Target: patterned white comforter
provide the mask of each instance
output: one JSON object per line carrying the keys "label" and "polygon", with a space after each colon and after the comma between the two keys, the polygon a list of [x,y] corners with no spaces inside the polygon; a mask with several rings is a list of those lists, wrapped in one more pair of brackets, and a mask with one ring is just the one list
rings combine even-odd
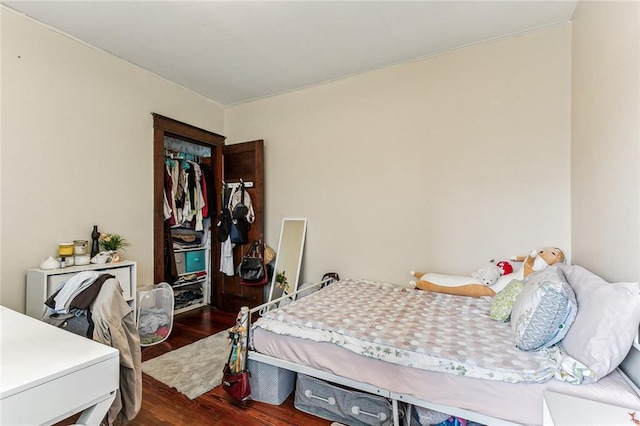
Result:
{"label": "patterned white comforter", "polygon": [[542,383],[552,378],[573,383],[580,383],[585,367],[557,347],[535,352],[524,352],[515,347],[510,324],[493,321],[489,316],[490,300],[441,294],[360,280],[342,280],[289,305],[269,312],[256,322],[254,326],[279,334],[332,343],[361,355],[411,367],[472,377],[516,383]]}

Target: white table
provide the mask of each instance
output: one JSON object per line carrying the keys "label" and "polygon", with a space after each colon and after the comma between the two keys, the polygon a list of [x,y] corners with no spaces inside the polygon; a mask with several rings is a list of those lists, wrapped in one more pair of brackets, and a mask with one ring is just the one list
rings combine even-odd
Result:
{"label": "white table", "polygon": [[114,400],[119,383],[119,352],[115,349],[0,306],[0,425],[51,425],[83,410],[77,423],[89,425],[99,425]]}
{"label": "white table", "polygon": [[615,425],[628,426],[633,426],[634,424],[631,420],[631,413],[633,413],[636,419],[640,421],[640,412],[633,410],[563,394],[550,391],[544,391],[544,399],[543,426],[587,426],[591,425],[598,426],[611,426]]}

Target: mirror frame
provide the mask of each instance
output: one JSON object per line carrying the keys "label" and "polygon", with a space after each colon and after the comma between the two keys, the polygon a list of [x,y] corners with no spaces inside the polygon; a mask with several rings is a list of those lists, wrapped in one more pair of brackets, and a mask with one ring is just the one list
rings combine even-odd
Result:
{"label": "mirror frame", "polygon": [[[299,284],[304,248],[306,238],[307,220],[306,218],[283,218],[282,221],[278,245],[271,284],[268,301],[269,302],[290,293],[294,293],[297,289]],[[281,296],[274,298],[274,293],[276,286],[276,277],[278,269],[282,247],[285,224],[289,221],[303,221],[303,226],[296,268],[294,282],[290,282],[291,286],[290,292],[286,292],[283,288]]]}

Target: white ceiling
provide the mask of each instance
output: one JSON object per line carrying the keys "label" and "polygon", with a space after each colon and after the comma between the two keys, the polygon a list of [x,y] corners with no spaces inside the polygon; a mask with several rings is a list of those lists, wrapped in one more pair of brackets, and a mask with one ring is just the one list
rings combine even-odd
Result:
{"label": "white ceiling", "polygon": [[105,1],[0,1],[4,4],[60,31],[115,55],[226,106],[233,104],[421,58],[457,48],[570,20],[576,1],[383,1]]}

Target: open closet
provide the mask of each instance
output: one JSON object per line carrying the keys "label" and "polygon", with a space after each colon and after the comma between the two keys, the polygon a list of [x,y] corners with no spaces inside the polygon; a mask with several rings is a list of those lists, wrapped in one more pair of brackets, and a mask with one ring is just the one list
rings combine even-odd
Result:
{"label": "open closet", "polygon": [[216,227],[223,200],[223,185],[234,186],[243,181],[252,203],[255,218],[249,227],[247,244],[236,244],[232,251],[233,265],[238,265],[254,240],[263,241],[264,233],[263,144],[261,140],[225,146],[225,137],[154,113],[154,283],[167,282],[174,288],[176,313],[209,304],[223,311],[237,311],[242,305],[255,306],[263,303],[263,288],[242,286],[238,277],[220,272],[221,254],[221,245],[217,237]]}

